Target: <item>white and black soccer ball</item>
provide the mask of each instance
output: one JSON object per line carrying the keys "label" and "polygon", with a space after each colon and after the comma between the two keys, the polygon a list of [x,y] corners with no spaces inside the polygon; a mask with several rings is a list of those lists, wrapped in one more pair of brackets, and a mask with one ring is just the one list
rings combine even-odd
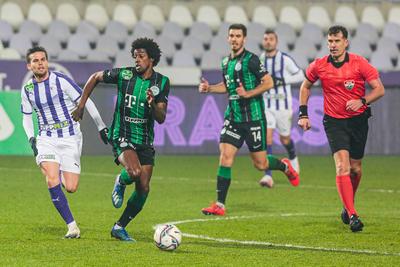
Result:
{"label": "white and black soccer ball", "polygon": [[180,245],[182,237],[181,231],[174,225],[172,224],[165,224],[161,225],[158,225],[155,231],[154,236],[154,240],[157,247],[162,250],[171,251],[176,249]]}

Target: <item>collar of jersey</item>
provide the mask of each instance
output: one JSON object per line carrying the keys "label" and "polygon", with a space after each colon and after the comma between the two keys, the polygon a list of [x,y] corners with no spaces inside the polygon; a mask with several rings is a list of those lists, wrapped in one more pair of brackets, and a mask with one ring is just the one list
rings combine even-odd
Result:
{"label": "collar of jersey", "polygon": [[346,52],[345,59],[341,62],[334,62],[332,57],[333,56],[329,55],[327,61],[333,65],[334,67],[339,68],[345,64],[347,62],[349,62],[349,56],[348,52]]}
{"label": "collar of jersey", "polygon": [[247,50],[244,48],[242,52],[243,53],[241,53],[236,56],[232,58],[231,54],[229,57],[231,59],[239,58],[244,55],[244,54]]}
{"label": "collar of jersey", "polygon": [[149,78],[145,79],[135,70],[134,70],[138,77],[142,80],[154,80],[156,77],[156,72],[153,68],[153,70],[152,74]]}

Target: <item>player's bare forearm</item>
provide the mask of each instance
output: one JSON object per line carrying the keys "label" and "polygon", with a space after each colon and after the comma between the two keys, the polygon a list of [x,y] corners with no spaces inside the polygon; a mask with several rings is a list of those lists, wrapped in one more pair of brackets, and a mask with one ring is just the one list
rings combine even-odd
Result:
{"label": "player's bare forearm", "polygon": [[384,96],[385,92],[384,86],[383,85],[380,79],[378,77],[378,79],[370,81],[369,84],[370,85],[372,89],[369,94],[365,96],[366,103],[369,104],[374,102],[383,96]]}
{"label": "player's bare forearm", "polygon": [[249,98],[257,96],[262,94],[267,91],[271,89],[274,85],[272,77],[268,74],[266,75],[265,75],[261,78],[261,82],[254,90],[248,91],[249,97]]}
{"label": "player's bare forearm", "polygon": [[165,121],[166,117],[167,109],[167,103],[162,102],[158,103],[155,103],[154,100],[151,104],[153,115],[156,121],[160,124],[161,124]]}
{"label": "player's bare forearm", "polygon": [[98,82],[103,81],[103,73],[101,72],[96,72],[90,76],[84,87],[82,95],[80,99],[80,101],[76,109],[72,112],[72,116],[75,121],[78,121],[82,119],[85,106],[86,103],[88,99]]}
{"label": "player's bare forearm", "polygon": [[227,91],[225,84],[222,82],[217,84],[211,85],[209,85],[208,92],[213,93],[226,93]]}
{"label": "player's bare forearm", "polygon": [[96,72],[90,76],[84,87],[83,92],[80,103],[79,103],[78,107],[83,108],[85,105],[87,101],[87,100],[96,86],[99,82],[103,81],[103,72]]}
{"label": "player's bare forearm", "polygon": [[307,105],[311,92],[310,90],[313,84],[309,81],[306,79],[305,79],[302,84],[299,91],[299,105]]}
{"label": "player's bare forearm", "polygon": [[238,93],[241,97],[246,98],[251,98],[262,94],[273,87],[273,81],[272,77],[268,74],[266,75],[265,75],[261,78],[261,82],[257,87],[252,90],[247,91],[243,91],[243,93],[239,94],[239,91]]}

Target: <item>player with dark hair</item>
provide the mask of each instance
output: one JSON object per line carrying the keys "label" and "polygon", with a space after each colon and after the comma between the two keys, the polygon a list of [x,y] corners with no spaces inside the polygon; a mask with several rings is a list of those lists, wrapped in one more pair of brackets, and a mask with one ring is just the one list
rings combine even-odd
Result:
{"label": "player with dark hair", "polygon": [[[301,83],[304,79],[304,74],[302,70],[296,63],[293,58],[277,49],[278,41],[278,37],[275,31],[267,29],[264,34],[263,39],[264,52],[260,56],[260,61],[271,75],[274,81],[274,87],[263,94],[264,100],[266,107],[265,111],[267,122],[267,153],[272,155],[273,133],[275,127],[279,134],[281,144],[284,146],[288,154],[288,157],[294,169],[299,173],[300,168],[295,149],[294,143],[291,138],[292,117],[293,113],[292,108],[292,101],[291,84],[296,83]],[[271,170],[266,170],[264,175],[260,181],[260,185],[270,187],[273,185],[272,174]]]}
{"label": "player with dark hair", "polygon": [[299,182],[299,177],[288,159],[284,159],[280,160],[270,154],[267,157],[265,143],[266,123],[262,94],[266,91],[273,87],[273,81],[271,77],[265,69],[256,55],[246,50],[244,46],[246,34],[246,27],[241,24],[233,24],[229,26],[228,39],[231,49],[230,55],[224,58],[221,65],[223,73],[223,82],[214,85],[210,85],[207,80],[203,79],[199,86],[199,92],[204,93],[228,93],[229,101],[225,114],[225,121],[221,132],[219,150],[220,148],[220,157],[217,178],[217,202],[206,208],[201,209],[204,215],[225,215],[225,202],[231,179],[231,168],[237,152],[245,141],[248,146],[253,163],[256,169],[264,171],[266,169],[279,170],[285,173],[292,185],[297,186]]}
{"label": "player with dark hair", "polygon": [[112,195],[112,202],[115,208],[122,207],[125,187],[135,182],[135,190],[129,199],[127,205],[120,218],[114,225],[111,231],[111,236],[124,241],[136,241],[124,230],[130,221],[141,211],[146,201],[149,191],[154,162],[155,153],[153,145],[154,133],[154,120],[161,124],[165,121],[170,83],[168,78],[157,72],[153,68],[159,61],[161,54],[158,44],[151,39],[139,38],[132,42],[131,53],[135,63],[135,67],[116,68],[102,71],[92,74],[85,85],[82,99],[77,109],[72,115],[75,120],[81,120],[86,100],[99,82],[117,84],[117,98],[112,125],[109,134],[109,140],[113,147],[116,164],[121,164],[124,168],[116,179]]}
{"label": "player with dark hair", "polygon": [[[348,42],[348,34],[347,29],[341,26],[332,26],[328,31],[327,41],[330,54],[322,58],[315,59],[309,66],[306,72],[306,78],[301,86],[299,99],[300,101],[298,125],[305,131],[311,128],[307,110],[307,105],[312,85],[319,79],[322,85],[324,100],[324,114],[323,123],[336,166],[336,181],[337,189],[344,207],[341,214],[343,223],[350,224],[350,228],[353,232],[362,231],[363,225],[354,207],[354,199],[361,177],[362,172],[361,165],[368,134],[368,119],[371,115],[369,105],[384,95],[384,87],[379,77],[378,71],[364,58],[358,55],[347,52]],[[369,84],[372,90],[366,95],[365,82]]]}
{"label": "player with dark hair", "polygon": [[[82,94],[82,89],[69,77],[61,73],[49,70],[49,65],[46,50],[42,47],[33,47],[26,52],[27,68],[33,72],[33,77],[26,82],[21,91],[21,110],[23,114],[23,126],[34,154],[36,161],[45,177],[52,202],[68,227],[68,231],[64,238],[80,238],[80,231],[69,208],[68,202],[60,184],[61,182],[67,192],[72,193],[76,191],[78,187],[81,168],[80,161],[82,142],[82,136],[79,123],[73,121],[70,114],[75,108]],[[89,98],[86,108],[96,124],[103,142],[107,143],[107,129],[98,112],[93,102]],[[32,117],[33,110],[37,113],[39,133],[35,138]]]}

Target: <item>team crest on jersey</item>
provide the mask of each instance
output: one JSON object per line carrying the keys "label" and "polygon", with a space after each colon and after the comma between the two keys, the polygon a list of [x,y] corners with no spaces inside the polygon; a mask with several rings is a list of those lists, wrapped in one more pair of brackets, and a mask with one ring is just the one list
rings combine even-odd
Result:
{"label": "team crest on jersey", "polygon": [[133,75],[132,71],[128,70],[123,70],[121,73],[122,78],[126,80],[130,80],[133,76]]}
{"label": "team crest on jersey", "polygon": [[351,90],[354,88],[355,82],[354,80],[346,80],[345,82],[344,80],[344,85],[346,89]]}
{"label": "team crest on jersey", "polygon": [[29,93],[33,92],[34,88],[34,86],[32,82],[29,82],[29,83],[25,85],[24,89],[28,92],[31,92]]}

